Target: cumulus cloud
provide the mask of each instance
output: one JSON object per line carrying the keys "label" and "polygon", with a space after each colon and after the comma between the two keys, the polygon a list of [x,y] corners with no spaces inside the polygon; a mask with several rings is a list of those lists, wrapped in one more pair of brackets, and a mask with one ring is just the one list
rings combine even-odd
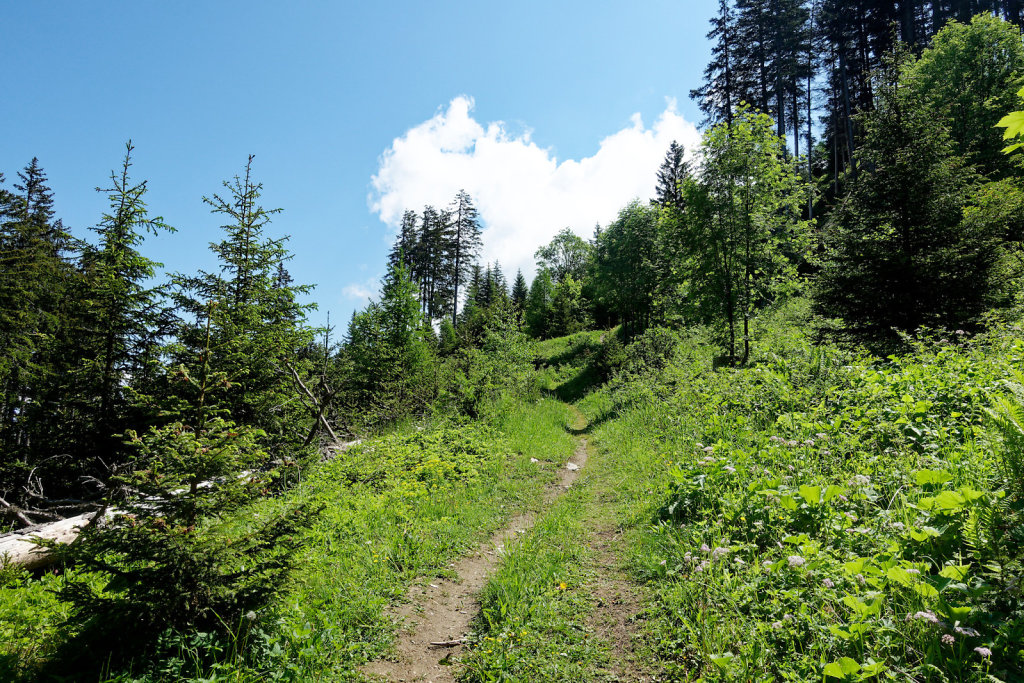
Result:
{"label": "cumulus cloud", "polygon": [[586,158],[558,160],[551,151],[534,144],[529,133],[512,134],[501,121],[483,124],[473,118],[474,99],[460,95],[430,119],[412,128],[394,141],[381,157],[377,173],[373,177],[369,205],[386,225],[396,228],[405,209],[420,211],[424,205],[446,206],[461,187],[471,194],[483,221],[484,260],[499,260],[509,276],[518,268],[532,274],[534,251],[566,226],[588,239],[596,223],[607,225],[628,202],[635,198],[647,199],[655,195],[656,172],[672,140],[677,140],[689,151],[696,149],[701,138],[695,126],[680,116],[672,99],[650,128],[645,126],[640,114],[633,114],[629,125],[599,141],[597,152]]}
{"label": "cumulus cloud", "polygon": [[342,295],[351,300],[362,303],[368,302],[376,295],[379,284],[374,278],[364,283],[355,283],[345,286],[342,290]]}

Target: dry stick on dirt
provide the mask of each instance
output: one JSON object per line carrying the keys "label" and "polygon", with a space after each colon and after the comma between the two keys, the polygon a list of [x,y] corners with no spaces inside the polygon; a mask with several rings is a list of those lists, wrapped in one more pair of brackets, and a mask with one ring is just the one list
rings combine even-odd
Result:
{"label": "dry stick on dirt", "polygon": [[[392,615],[404,624],[395,643],[396,661],[374,661],[363,667],[363,672],[375,680],[398,681],[422,681],[432,683],[455,683],[454,674],[447,655],[439,661],[437,649],[461,647],[469,630],[472,619],[478,610],[477,595],[485,586],[491,572],[504,553],[506,544],[532,527],[537,518],[532,512],[514,517],[504,528],[496,533],[473,554],[459,561],[453,568],[459,581],[440,580],[425,586],[415,586],[408,591],[409,602],[396,608]],[[568,464],[560,469],[558,482],[547,489],[543,500],[546,506],[573,485],[586,462],[588,454],[585,437],[580,442]]]}

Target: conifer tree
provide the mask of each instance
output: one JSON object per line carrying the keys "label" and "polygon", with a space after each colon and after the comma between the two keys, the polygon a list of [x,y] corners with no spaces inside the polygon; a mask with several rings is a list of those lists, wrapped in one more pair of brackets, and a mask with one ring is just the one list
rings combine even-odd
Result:
{"label": "conifer tree", "polygon": [[150,217],[144,199],[147,189],[146,181],[135,183],[129,176],[133,146],[129,140],[120,173],[111,173],[111,188],[96,190],[107,193],[110,209],[93,230],[98,236],[98,246],[86,248],[82,258],[84,274],[83,311],[86,336],[81,340],[79,373],[86,400],[89,394],[95,397],[95,426],[98,431],[97,437],[105,439],[123,430],[116,426],[129,398],[125,392],[128,379],[137,384],[148,374],[157,358],[159,336],[166,331],[166,322],[159,304],[158,290],[149,284],[160,264],[142,255],[138,250],[147,233],[155,235],[162,231],[174,231],[159,217]]}
{"label": "conifer tree", "polygon": [[816,285],[816,303],[821,314],[842,318],[847,331],[878,341],[892,340],[893,330],[911,331],[922,325],[966,326],[983,310],[989,288],[987,284],[997,251],[988,225],[962,221],[978,177],[956,152],[948,130],[927,101],[900,79],[909,56],[903,51],[892,56],[875,80],[876,109],[865,117],[864,172],[857,180],[848,200],[829,220],[826,259]]}
{"label": "conifer tree", "polygon": [[431,206],[426,206],[422,214],[419,233],[412,261],[414,265],[413,270],[418,287],[422,311],[428,320],[435,320],[447,314],[452,302],[454,284],[452,279],[450,230],[451,216],[447,210],[438,210]]}
{"label": "conifer tree", "polygon": [[528,292],[528,286],[520,268],[517,272],[511,291],[511,301],[516,310],[521,314],[524,310]]}
{"label": "conifer tree", "polygon": [[490,285],[491,293],[491,301],[492,305],[500,304],[503,305],[509,303],[509,293],[507,281],[502,270],[500,262],[495,261],[491,270],[491,276],[492,284]]}
{"label": "conifer tree", "polygon": [[398,235],[388,258],[389,265],[404,264],[410,271],[411,277],[415,279],[414,265],[418,236],[418,217],[414,211],[406,210],[403,214]]}
{"label": "conifer tree", "polygon": [[461,189],[453,201],[449,212],[452,218],[449,230],[450,238],[452,297],[452,320],[454,325],[457,319],[460,285],[464,284],[470,273],[470,269],[481,247],[480,228],[478,214],[468,193]]}
{"label": "conifer tree", "polygon": [[209,314],[211,321],[210,362],[214,372],[223,374],[230,387],[223,397],[225,408],[233,420],[260,428],[280,439],[296,427],[290,423],[299,416],[281,407],[293,405],[294,377],[286,368],[296,350],[308,346],[311,332],[303,326],[306,306],[298,303],[296,297],[309,291],[309,286],[280,285],[278,278],[279,267],[289,256],[285,247],[287,237],[271,238],[264,235],[271,219],[279,210],[268,210],[259,205],[262,185],[252,180],[250,156],[243,175],[223,184],[229,193],[203,198],[213,213],[228,220],[222,227],[224,239],[210,245],[219,262],[219,272],[201,272],[195,276],[176,276],[176,302],[181,310],[194,316],[180,321],[180,346],[175,355],[186,369],[194,364],[204,343],[205,332],[201,323]]}
{"label": "conifer tree", "polygon": [[682,210],[682,202],[681,185],[683,181],[689,174],[689,165],[684,156],[686,150],[673,139],[664,160],[657,173],[657,183],[656,190],[658,203],[663,207],[673,209],[678,211]]}
{"label": "conifer tree", "polygon": [[68,260],[76,245],[60,220],[54,217],[52,192],[47,184],[47,178],[37,159],[33,159],[18,176],[20,182],[14,184],[15,192],[6,194],[3,223],[0,227],[0,384],[0,447],[11,461],[27,462],[33,452],[40,460],[56,453],[46,453],[45,436],[57,430],[47,398],[56,373],[55,362],[62,356],[57,342],[63,336],[64,311],[71,301],[66,295],[75,272]]}
{"label": "conifer tree", "polygon": [[718,14],[710,20],[712,27],[706,36],[710,40],[715,41],[712,47],[712,59],[704,71],[704,84],[699,88],[690,91],[690,97],[697,100],[700,108],[706,116],[704,124],[722,121],[731,124],[735,107],[740,103],[739,87],[736,78],[736,64],[741,47],[737,34],[736,18],[730,0],[719,0]]}
{"label": "conifer tree", "polygon": [[368,419],[393,420],[413,409],[428,386],[422,378],[431,359],[432,332],[421,310],[416,284],[412,282],[407,269],[401,263],[390,265],[383,284],[379,301],[371,302],[364,311],[354,315],[349,327],[346,345],[347,356],[352,365],[351,378],[356,402],[368,415]]}

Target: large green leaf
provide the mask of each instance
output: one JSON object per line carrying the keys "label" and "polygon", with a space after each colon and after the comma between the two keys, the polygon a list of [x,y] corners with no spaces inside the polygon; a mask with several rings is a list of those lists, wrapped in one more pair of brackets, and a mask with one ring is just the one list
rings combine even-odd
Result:
{"label": "large green leaf", "polygon": [[839,660],[825,665],[824,674],[828,677],[834,678],[842,680],[846,680],[855,675],[861,670],[860,664],[854,660],[848,657],[844,657]]}

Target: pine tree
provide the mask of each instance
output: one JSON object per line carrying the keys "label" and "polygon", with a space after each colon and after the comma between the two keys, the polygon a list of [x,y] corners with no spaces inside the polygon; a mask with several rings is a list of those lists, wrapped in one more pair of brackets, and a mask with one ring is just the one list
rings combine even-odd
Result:
{"label": "pine tree", "polygon": [[345,346],[347,357],[352,366],[350,377],[354,398],[366,420],[392,421],[424,403],[420,398],[430,386],[423,378],[431,361],[433,342],[427,338],[432,334],[421,310],[417,287],[401,263],[390,265],[382,288],[379,302],[371,302],[365,310],[352,317]]}
{"label": "pine tree", "polygon": [[77,246],[59,219],[54,218],[52,192],[38,160],[34,158],[18,175],[19,182],[14,185],[15,192],[6,194],[3,223],[0,227],[0,384],[0,448],[13,460],[26,461],[31,450],[41,459],[54,453],[46,453],[46,445],[34,437],[55,433],[59,428],[54,422],[46,398],[56,374],[55,362],[61,357],[58,341],[64,333],[65,312],[72,298],[65,296],[74,277],[74,270],[68,260]]}
{"label": "pine tree", "polygon": [[258,204],[263,185],[253,181],[251,171],[253,157],[249,156],[244,175],[224,184],[229,194],[204,197],[212,212],[229,220],[222,227],[226,237],[210,246],[219,261],[219,272],[201,272],[196,276],[176,276],[176,302],[181,310],[194,316],[180,321],[180,346],[176,353],[185,369],[193,366],[204,344],[204,322],[209,316],[211,323],[211,368],[226,377],[229,388],[224,394],[224,407],[233,420],[261,428],[278,439],[295,436],[296,428],[305,436],[305,427],[291,424],[300,413],[285,411],[282,406],[293,406],[294,377],[286,368],[297,349],[305,348],[310,343],[310,331],[303,326],[306,306],[297,303],[297,297],[309,291],[309,287],[289,284],[281,287],[278,279],[279,267],[289,256],[285,246],[287,237],[269,238],[264,235],[271,219],[279,210],[268,210]]}
{"label": "pine tree", "polygon": [[419,218],[414,211],[406,210],[403,214],[398,235],[388,258],[388,263],[392,266],[402,262],[409,270],[415,280],[415,273],[413,273],[414,260],[416,253],[418,234],[418,226]]}
{"label": "pine tree", "polygon": [[452,260],[452,243],[450,236],[452,217],[448,210],[438,210],[431,206],[426,206],[422,214],[419,233],[412,261],[414,278],[418,285],[419,295],[422,311],[428,320],[435,320],[446,315],[452,304],[454,288]]}
{"label": "pine tree", "polygon": [[83,269],[86,275],[86,319],[91,338],[84,341],[81,371],[90,378],[86,385],[92,385],[98,398],[96,424],[104,438],[122,430],[115,426],[128,398],[124,390],[129,379],[137,382],[149,373],[151,364],[156,360],[158,337],[167,328],[160,309],[158,289],[149,285],[160,264],[142,255],[138,250],[147,233],[155,235],[162,231],[174,231],[159,217],[149,217],[144,199],[147,189],[146,182],[133,183],[129,175],[133,145],[129,140],[120,173],[111,173],[112,187],[100,191],[108,195],[110,210],[94,230],[99,238],[98,247],[86,249],[83,258]]}
{"label": "pine tree", "polygon": [[511,291],[511,301],[516,310],[521,314],[525,308],[525,305],[528,293],[528,286],[520,268],[517,272]]}
{"label": "pine tree", "polygon": [[509,293],[508,284],[503,272],[500,262],[495,261],[491,270],[491,280],[492,278],[491,291],[492,305],[504,305],[509,303]]}
{"label": "pine tree", "polygon": [[457,319],[460,285],[464,284],[470,273],[470,268],[481,247],[480,226],[477,211],[465,190],[460,190],[453,201],[450,211],[452,221],[450,225],[451,279],[453,289],[451,306],[453,325]]}
{"label": "pine tree", "polygon": [[736,63],[740,48],[737,33],[736,19],[731,4],[731,0],[719,0],[719,10],[717,15],[711,19],[712,28],[707,35],[708,40],[715,41],[712,48],[712,59],[706,68],[704,74],[704,84],[699,88],[690,91],[690,97],[697,100],[700,108],[706,115],[705,124],[723,121],[731,124],[735,107],[740,103],[739,89],[736,79]]}
{"label": "pine tree", "polygon": [[663,207],[681,211],[683,207],[682,203],[681,184],[689,174],[689,165],[684,156],[686,151],[673,139],[664,160],[657,173],[657,186],[656,190],[658,203]]}
{"label": "pine tree", "polygon": [[986,225],[965,223],[962,217],[978,179],[962,157],[957,156],[948,131],[927,101],[901,81],[908,55],[897,52],[875,79],[876,109],[865,117],[864,172],[857,180],[847,202],[829,219],[827,257],[817,281],[816,304],[821,314],[842,318],[847,331],[878,341],[891,341],[894,330],[911,331],[922,325],[967,326],[984,309],[996,248]]}

